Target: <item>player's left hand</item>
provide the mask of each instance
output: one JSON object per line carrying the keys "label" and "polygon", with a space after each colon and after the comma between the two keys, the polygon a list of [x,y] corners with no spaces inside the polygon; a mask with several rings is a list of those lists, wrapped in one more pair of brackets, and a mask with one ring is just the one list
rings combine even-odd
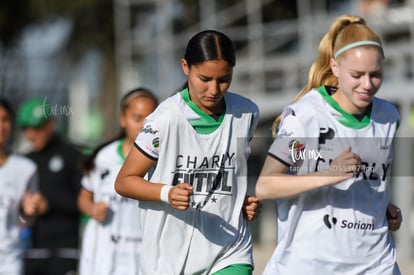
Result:
{"label": "player's left hand", "polygon": [[249,221],[254,220],[260,213],[262,206],[262,204],[260,200],[256,197],[250,196],[246,196],[246,198],[245,198],[242,210],[245,218]]}
{"label": "player's left hand", "polygon": [[400,227],[403,219],[402,218],[401,209],[391,203],[389,203],[387,209],[386,215],[387,217],[389,230],[394,232],[398,230],[399,230]]}

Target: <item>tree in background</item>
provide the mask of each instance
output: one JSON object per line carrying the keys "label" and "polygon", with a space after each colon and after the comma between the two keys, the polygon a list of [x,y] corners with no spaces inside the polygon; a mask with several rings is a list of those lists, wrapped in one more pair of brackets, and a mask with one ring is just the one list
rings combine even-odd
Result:
{"label": "tree in background", "polygon": [[[112,103],[117,101],[117,97],[115,81],[113,5],[113,0],[80,0],[66,1],[44,0],[1,0],[0,5],[0,94],[11,95],[14,104],[20,103],[24,98],[32,96],[32,91],[29,90],[29,83],[18,83],[18,91],[11,89],[7,82],[15,82],[12,86],[16,85],[18,74],[16,69],[15,50],[25,31],[34,26],[52,22],[63,19],[71,23],[71,31],[62,51],[68,63],[67,68],[61,68],[63,74],[69,74],[71,68],[75,67],[77,63],[81,61],[85,53],[92,49],[99,52],[102,57],[102,81],[98,105],[103,112],[104,120],[108,122],[106,129],[109,135],[116,126],[116,106]],[[57,78],[55,85],[62,85]],[[66,95],[59,95],[66,98]],[[5,77],[8,75],[13,77]]]}

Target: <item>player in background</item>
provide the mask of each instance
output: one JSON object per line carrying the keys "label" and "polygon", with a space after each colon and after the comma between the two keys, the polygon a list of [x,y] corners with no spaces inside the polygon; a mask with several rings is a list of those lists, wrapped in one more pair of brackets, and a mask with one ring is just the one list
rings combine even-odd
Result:
{"label": "player in background", "polygon": [[12,133],[14,116],[14,112],[10,101],[3,97],[0,97],[0,199],[0,275],[23,275],[23,250],[24,246],[19,236],[21,227],[31,223],[38,215],[47,212],[47,202],[44,198],[38,191],[38,184],[37,169],[35,163],[25,157],[16,154],[10,151],[9,144]]}
{"label": "player in background", "polygon": [[396,248],[389,229],[397,230],[402,220],[400,210],[390,203],[390,174],[393,157],[392,142],[399,124],[399,112],[394,105],[376,96],[383,79],[384,55],[382,43],[378,35],[368,27],[364,19],[356,16],[344,15],[337,18],[332,24],[329,31],[320,42],[318,57],[310,69],[308,83],[296,97],[294,103],[284,108],[281,116],[276,119],[274,126],[277,136],[270,148],[256,186],[257,195],[262,200],[276,199],[278,215],[278,244],[263,274],[400,274],[396,259]]}
{"label": "player in background", "polygon": [[119,116],[121,131],[117,137],[97,147],[93,153],[86,161],[84,165],[85,175],[82,180],[82,187],[78,199],[80,211],[90,217],[85,227],[82,240],[79,274],[84,275],[98,274],[103,275],[115,275],[119,274],[128,275],[138,275],[138,258],[141,247],[141,235],[138,211],[138,201],[123,197],[116,193],[114,189],[115,179],[126,157],[133,146],[135,139],[142,127],[144,120],[156,107],[158,103],[157,99],[150,90],[140,87],[125,94],[121,100]]}
{"label": "player in background", "polygon": [[26,156],[37,164],[39,179],[39,190],[44,196],[48,203],[48,211],[38,217],[31,227],[32,233],[32,247],[25,252],[25,275],[54,275],[67,274],[71,272],[76,272],[78,265],[80,232],[80,213],[77,206],[77,198],[80,188],[81,171],[80,166],[83,156],[76,146],[67,141],[56,129],[56,123],[59,115],[64,115],[57,112],[45,98],[30,98],[20,105],[17,114],[17,123],[22,129],[25,139],[29,142],[31,150]]}
{"label": "player in background", "polygon": [[[139,200],[143,239],[140,266],[142,274],[232,274],[243,275],[252,274],[253,264],[251,235],[248,220],[254,218],[260,205],[256,197],[246,196],[247,188],[247,160],[250,153],[249,142],[252,137],[258,121],[259,111],[257,105],[248,99],[229,91],[235,64],[235,52],[232,41],[223,33],[212,30],[206,30],[196,34],[189,41],[181,65],[187,81],[183,89],[162,102],[147,119],[132,149],[118,175],[115,186],[116,191],[122,195]],[[144,177],[156,163],[156,168],[148,181]]]}

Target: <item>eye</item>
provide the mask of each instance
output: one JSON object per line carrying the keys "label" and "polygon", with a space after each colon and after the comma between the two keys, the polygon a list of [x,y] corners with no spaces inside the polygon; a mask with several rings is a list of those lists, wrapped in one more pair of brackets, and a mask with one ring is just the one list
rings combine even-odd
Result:
{"label": "eye", "polygon": [[211,80],[212,79],[201,75],[199,75],[199,79],[203,82],[207,82]]}
{"label": "eye", "polygon": [[370,77],[371,76],[373,78],[381,78],[383,76],[383,72],[381,71],[382,72],[377,72],[371,73]]}
{"label": "eye", "polygon": [[221,83],[229,83],[231,81],[231,77],[227,77],[225,78],[219,79],[218,82]]}

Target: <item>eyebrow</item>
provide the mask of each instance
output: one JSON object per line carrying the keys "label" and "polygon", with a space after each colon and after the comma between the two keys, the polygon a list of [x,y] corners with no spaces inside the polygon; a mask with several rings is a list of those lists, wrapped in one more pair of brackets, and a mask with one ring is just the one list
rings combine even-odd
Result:
{"label": "eyebrow", "polygon": [[[198,76],[199,77],[207,79],[213,79],[213,77],[204,75],[199,73],[197,74]],[[224,79],[231,78],[232,76],[232,74],[229,74],[222,76],[217,79]]]}

